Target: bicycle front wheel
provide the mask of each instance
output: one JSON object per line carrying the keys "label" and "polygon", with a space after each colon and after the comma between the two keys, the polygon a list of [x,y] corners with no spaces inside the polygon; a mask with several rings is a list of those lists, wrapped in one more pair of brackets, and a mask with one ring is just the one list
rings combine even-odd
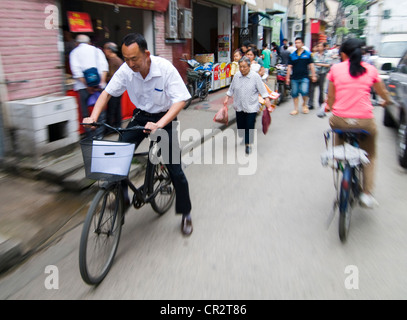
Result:
{"label": "bicycle front wheel", "polygon": [[352,194],[352,169],[348,163],[344,168],[343,175],[340,189],[339,208],[339,236],[341,241],[345,242],[349,233],[351,217],[352,207],[351,199],[352,197],[351,192]]}
{"label": "bicycle front wheel", "polygon": [[156,193],[155,197],[151,201],[151,205],[154,211],[160,215],[162,215],[167,212],[170,208],[174,200],[175,196],[175,189],[172,182],[169,172],[167,168],[164,164],[160,163],[152,166],[153,172],[151,182],[152,190],[153,194]]}
{"label": "bicycle front wheel", "polygon": [[99,284],[105,277],[109,271],[116,253],[120,238],[124,211],[123,200],[120,183],[111,186],[106,189],[99,190],[94,199],[88,211],[81,234],[79,254],[79,261],[80,271],[82,278],[87,284],[94,285]]}

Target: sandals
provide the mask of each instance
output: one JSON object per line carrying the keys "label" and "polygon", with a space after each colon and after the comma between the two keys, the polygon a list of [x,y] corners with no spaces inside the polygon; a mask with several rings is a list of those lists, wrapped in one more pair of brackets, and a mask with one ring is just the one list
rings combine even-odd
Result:
{"label": "sandals", "polygon": [[[308,114],[309,112],[309,108],[305,106],[302,108],[302,113],[304,114]],[[298,115],[299,111],[298,113],[298,110],[292,110],[294,111],[290,112],[290,115]]]}

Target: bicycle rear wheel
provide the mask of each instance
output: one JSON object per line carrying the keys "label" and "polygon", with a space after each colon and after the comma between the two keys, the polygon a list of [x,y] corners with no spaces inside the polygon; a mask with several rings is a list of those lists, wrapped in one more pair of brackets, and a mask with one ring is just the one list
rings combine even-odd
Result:
{"label": "bicycle rear wheel", "polygon": [[162,215],[167,212],[170,208],[174,200],[175,196],[175,189],[172,182],[169,172],[167,168],[164,164],[160,163],[152,166],[153,173],[151,176],[150,184],[152,192],[152,194],[156,193],[155,197],[151,201],[151,205],[154,211],[160,215]]}
{"label": "bicycle rear wheel", "polygon": [[344,168],[343,175],[340,189],[339,208],[339,236],[341,241],[345,242],[348,236],[350,225],[352,209],[352,178],[353,170],[348,163]]}
{"label": "bicycle rear wheel", "polygon": [[120,238],[124,211],[123,200],[120,183],[109,186],[108,188],[99,190],[93,200],[86,217],[82,231],[80,242],[79,259],[80,272],[83,280],[88,284],[93,285],[99,284],[105,277],[109,271],[116,253]]}

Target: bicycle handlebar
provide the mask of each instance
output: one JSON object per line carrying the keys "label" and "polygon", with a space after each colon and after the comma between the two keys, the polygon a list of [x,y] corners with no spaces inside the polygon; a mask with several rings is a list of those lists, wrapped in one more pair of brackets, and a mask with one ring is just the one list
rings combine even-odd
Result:
{"label": "bicycle handlebar", "polygon": [[104,126],[113,130],[120,133],[120,132],[131,131],[143,130],[144,131],[151,131],[151,129],[148,129],[142,126],[137,125],[129,128],[123,128],[113,127],[103,122],[95,122],[91,123],[80,123],[80,125],[86,125],[95,127],[99,127]]}

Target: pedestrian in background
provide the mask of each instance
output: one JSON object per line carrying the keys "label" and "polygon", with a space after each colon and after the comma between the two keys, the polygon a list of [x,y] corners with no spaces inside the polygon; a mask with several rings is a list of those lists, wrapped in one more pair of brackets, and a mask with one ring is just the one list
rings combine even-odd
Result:
{"label": "pedestrian in background", "polygon": [[272,53],[270,49],[268,49],[268,47],[267,43],[264,43],[263,46],[262,54],[263,60],[263,66],[265,70],[265,75],[262,77],[263,81],[267,82],[267,79],[269,75],[269,70],[271,66]]}
{"label": "pedestrian in background", "polygon": [[271,113],[273,109],[269,97],[269,95],[258,73],[252,70],[251,69],[251,60],[247,57],[243,57],[239,62],[239,72],[237,72],[226,94],[226,97],[224,101],[224,107],[228,106],[229,97],[234,97],[234,101],[233,105],[236,112],[236,119],[238,131],[244,130],[245,153],[249,155],[252,151],[252,146],[254,138],[252,131],[254,131],[257,114],[259,111],[260,106],[259,101],[259,94],[264,98],[266,106]]}
{"label": "pedestrian in background", "polygon": [[284,46],[288,47],[288,39],[284,38],[280,47],[280,54],[281,52],[281,51]]}
{"label": "pedestrian in background", "polygon": [[[114,42],[109,42],[104,45],[103,50],[106,56],[109,65],[109,69],[106,80],[108,84],[114,74],[120,67],[123,63],[123,61],[118,55],[118,47]],[[122,95],[116,97],[111,97],[108,103],[107,110],[106,120],[108,124],[114,127],[121,127],[122,119],[121,105],[121,101]]]}
{"label": "pedestrian in background", "polygon": [[242,57],[243,57],[240,49],[236,49],[233,56],[234,58],[234,60],[231,65],[231,75],[232,77],[236,74],[239,69],[239,62]]}
{"label": "pedestrian in background", "polygon": [[288,64],[289,54],[290,56],[291,52],[288,47],[287,45],[283,46],[282,46],[280,50],[280,55],[281,61],[280,59],[281,64],[286,65]]}
{"label": "pedestrian in background", "polygon": [[289,57],[286,79],[286,84],[290,85],[291,82],[291,94],[293,98],[294,104],[294,110],[289,113],[292,115],[296,115],[300,112],[298,111],[299,105],[299,94],[301,94],[303,100],[302,111],[305,114],[310,113],[307,104],[308,100],[309,82],[309,71],[311,71],[311,77],[312,81],[317,81],[315,70],[311,53],[303,48],[304,44],[302,38],[295,38],[295,44],[297,50],[292,53]]}
{"label": "pedestrian in background", "polygon": [[[80,107],[82,118],[86,118],[89,116],[88,107],[88,99],[99,90],[104,89],[106,85],[106,79],[109,68],[106,58],[103,52],[99,49],[90,44],[90,38],[86,35],[79,35],[75,38],[78,45],[75,49],[73,49],[69,55],[70,68],[72,72],[72,76],[75,81],[73,88],[79,95]],[[95,85],[89,86],[85,78],[84,71],[91,69],[92,68],[96,68],[99,74],[100,79],[100,83]],[[85,128],[85,133],[88,138],[95,137],[99,139],[103,138],[104,132],[104,126],[93,131],[88,128]],[[95,121],[105,121],[106,117],[106,113],[104,110]]]}
{"label": "pedestrian in background", "polygon": [[289,41],[288,46],[287,50],[291,53],[290,54],[294,52],[295,50],[296,52],[296,49],[293,44],[294,43],[290,42]]}
{"label": "pedestrian in background", "polygon": [[250,65],[251,70],[252,70],[260,75],[261,78],[263,78],[265,71],[264,67],[257,61],[256,56],[257,58],[256,51],[253,49],[248,49],[245,56],[249,58],[250,62],[251,62]]}
{"label": "pedestrian in background", "polygon": [[252,43],[248,40],[245,40],[242,44],[241,48],[240,49],[243,57],[245,55],[251,44]]}
{"label": "pedestrian in background", "polygon": [[309,97],[309,109],[314,109],[314,99],[315,89],[318,88],[319,90],[319,97],[318,101],[321,108],[325,100],[324,94],[325,92],[325,88],[326,76],[330,69],[331,64],[331,60],[329,55],[326,51],[324,47],[323,43],[318,43],[316,46],[316,51],[313,56],[314,63],[315,67],[315,71],[317,78],[317,82],[310,82]]}

